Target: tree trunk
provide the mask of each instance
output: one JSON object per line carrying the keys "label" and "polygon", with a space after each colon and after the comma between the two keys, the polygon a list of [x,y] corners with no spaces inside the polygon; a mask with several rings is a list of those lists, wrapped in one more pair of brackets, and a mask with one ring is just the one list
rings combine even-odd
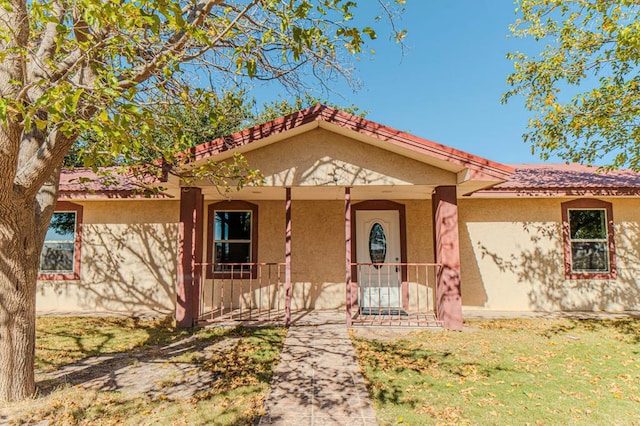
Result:
{"label": "tree trunk", "polygon": [[35,199],[29,200],[12,198],[9,202],[0,203],[0,270],[0,400],[4,401],[25,399],[35,392],[34,369],[35,345],[35,299],[39,257],[46,230]]}

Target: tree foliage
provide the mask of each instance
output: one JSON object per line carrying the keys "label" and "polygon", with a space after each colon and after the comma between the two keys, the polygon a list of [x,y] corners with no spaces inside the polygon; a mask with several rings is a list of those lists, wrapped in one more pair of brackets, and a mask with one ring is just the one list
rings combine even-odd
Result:
{"label": "tree foliage", "polygon": [[[225,85],[225,79],[279,80],[286,86],[299,88],[308,83],[308,76],[323,82],[338,77],[350,77],[345,59],[350,55],[360,53],[367,39],[377,38],[374,29],[369,25],[356,26],[353,19],[358,5],[355,1],[337,0],[307,1],[260,0],[223,2],[219,0],[187,1],[152,0],[141,2],[121,0],[49,0],[30,2],[22,0],[2,0],[4,13],[0,15],[0,59],[7,67],[15,65],[0,93],[0,120],[7,126],[15,126],[27,133],[57,137],[37,147],[58,160],[81,134],[94,135],[82,150],[137,161],[147,153],[159,129],[171,129],[172,119],[164,119],[181,108],[214,104],[219,101],[217,90],[205,90],[194,86],[194,80],[203,79],[215,89]],[[173,146],[158,146],[158,154],[168,159],[192,143],[187,132],[173,132]],[[392,6],[380,1],[381,13],[393,14]],[[405,34],[398,30],[394,37],[401,39]]]}
{"label": "tree foliage", "polygon": [[[196,146],[231,134],[319,104],[329,105],[343,111],[362,116],[367,113],[354,106],[338,106],[308,94],[298,96],[291,100],[283,99],[268,102],[257,108],[255,98],[249,98],[245,90],[226,91],[222,96],[209,96],[186,103],[163,106],[156,118],[156,124],[146,136],[130,136],[143,139],[133,143],[140,145],[135,157],[125,156],[113,157],[109,151],[100,151],[108,143],[92,131],[85,132],[76,142],[65,157],[63,165],[70,168],[81,167],[90,167],[94,169],[102,185],[117,187],[121,183],[113,173],[123,169],[140,177],[137,192],[148,194],[161,192],[164,187],[145,183],[144,177],[158,172],[158,159],[163,157],[165,170],[181,178],[184,184],[191,184],[203,178],[220,192],[229,193],[248,184],[260,184],[262,174],[251,167],[241,154],[236,154],[228,161],[218,162],[210,160],[199,166],[179,167],[189,161],[183,150],[172,156],[177,150]],[[89,184],[92,180],[88,178],[79,178],[80,184]],[[153,142],[146,144],[147,138]]]}
{"label": "tree foliage", "polygon": [[157,105],[154,125],[147,134],[139,135],[134,133],[130,136],[133,144],[139,147],[135,156],[113,156],[111,152],[102,149],[109,144],[107,135],[99,134],[91,129],[83,133],[72,147],[64,162],[65,167],[101,167],[118,165],[129,166],[150,163],[181,148],[192,147],[235,132],[252,123],[254,101],[248,100],[244,90],[228,91],[219,96],[210,95],[200,99],[193,99],[186,103]]}
{"label": "tree foliage", "polygon": [[554,154],[568,162],[599,163],[609,168],[629,167],[640,171],[640,77],[638,72],[640,63],[640,2],[635,0],[518,0],[518,18],[510,29],[514,36],[532,38],[544,46],[536,56],[529,56],[521,52],[507,54],[513,60],[515,71],[507,78],[512,89],[504,95],[504,102],[516,94],[524,97],[527,109],[536,113],[529,121],[528,130],[524,137],[545,159]]}
{"label": "tree foliage", "polygon": [[[154,171],[180,173],[189,157],[181,154],[194,143],[189,127],[198,127],[190,110],[195,109],[220,121],[237,122],[228,115],[233,108],[214,109],[235,100],[224,98],[225,88],[246,79],[275,80],[302,92],[310,79],[325,83],[336,77],[349,77],[349,58],[360,53],[367,41],[377,38],[372,23],[356,24],[357,1],[341,0],[0,0],[0,400],[21,399],[34,393],[33,355],[35,348],[35,299],[39,260],[48,226],[56,204],[61,168],[65,157],[81,135],[85,136],[78,150],[97,166],[107,157],[127,165],[157,159],[149,164]],[[404,0],[374,2],[381,15],[391,18],[392,37],[401,40],[405,32],[395,30],[392,18]],[[239,162],[226,167],[201,168],[203,173],[242,175],[250,179],[253,172]]]}
{"label": "tree foliage", "polygon": [[329,105],[343,111],[364,117],[366,112],[353,105],[347,106],[332,104],[318,97],[307,94],[290,99],[271,100],[258,107],[256,98],[251,98],[244,89],[228,90],[219,96],[210,96],[185,103],[158,107],[160,111],[156,118],[157,124],[150,131],[149,137],[154,143],[149,144],[139,141],[141,148],[136,158],[114,158],[109,152],[99,151],[109,141],[101,141],[93,130],[84,133],[72,147],[64,162],[65,167],[103,167],[120,165],[136,166],[147,163],[152,163],[166,152],[173,152],[177,141],[184,140],[186,146],[193,147],[278,118],[320,104]]}

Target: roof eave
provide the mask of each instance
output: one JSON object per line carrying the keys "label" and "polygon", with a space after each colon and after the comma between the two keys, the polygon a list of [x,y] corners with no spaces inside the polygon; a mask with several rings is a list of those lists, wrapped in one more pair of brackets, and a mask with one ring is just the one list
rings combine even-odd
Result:
{"label": "roof eave", "polygon": [[491,188],[475,192],[469,195],[475,198],[509,198],[532,197],[565,197],[588,196],[622,197],[629,196],[640,196],[640,187],[576,187],[554,188],[529,188],[523,187],[521,188]]}

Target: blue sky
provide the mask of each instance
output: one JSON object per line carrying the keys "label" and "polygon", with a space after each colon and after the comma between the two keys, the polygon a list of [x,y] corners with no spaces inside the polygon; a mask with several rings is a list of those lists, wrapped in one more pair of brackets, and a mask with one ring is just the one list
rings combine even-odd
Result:
{"label": "blue sky", "polygon": [[[530,113],[526,111],[521,99],[511,99],[507,105],[500,104],[501,95],[508,89],[506,78],[514,66],[505,58],[508,51],[525,50],[532,42],[508,37],[508,25],[515,20],[515,6],[511,0],[407,0],[406,11],[397,25],[408,30],[405,55],[382,29],[378,29],[379,39],[369,46],[377,51],[375,55],[364,57],[355,63],[357,76],[363,86],[356,94],[339,84],[334,94],[328,96],[328,100],[339,105],[355,105],[369,112],[367,118],[385,125],[496,161],[508,164],[542,162],[521,139]],[[279,96],[272,92],[269,99],[261,97],[263,91],[258,88],[254,93],[259,104]],[[374,0],[360,0],[360,9],[367,9],[367,3]]]}

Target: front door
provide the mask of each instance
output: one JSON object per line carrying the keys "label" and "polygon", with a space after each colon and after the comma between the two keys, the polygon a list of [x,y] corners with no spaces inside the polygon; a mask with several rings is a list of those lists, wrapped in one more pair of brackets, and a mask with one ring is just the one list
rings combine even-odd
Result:
{"label": "front door", "polygon": [[356,215],[356,239],[357,276],[359,291],[359,305],[364,314],[383,314],[402,311],[401,297],[402,276],[400,265],[393,265],[401,262],[399,215],[399,210],[357,210]]}

